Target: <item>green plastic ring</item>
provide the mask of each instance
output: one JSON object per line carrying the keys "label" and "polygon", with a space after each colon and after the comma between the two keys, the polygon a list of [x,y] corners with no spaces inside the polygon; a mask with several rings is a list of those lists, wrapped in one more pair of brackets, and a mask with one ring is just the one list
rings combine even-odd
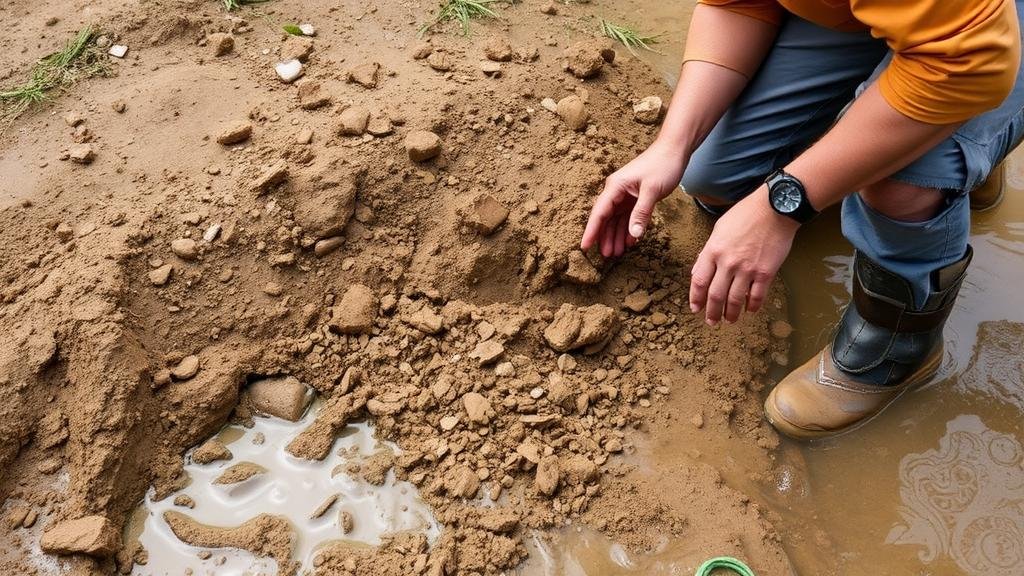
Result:
{"label": "green plastic ring", "polygon": [[709,576],[713,570],[721,568],[730,570],[741,576],[755,576],[754,572],[745,564],[741,561],[737,559],[729,557],[717,557],[706,561],[696,571],[695,576]]}

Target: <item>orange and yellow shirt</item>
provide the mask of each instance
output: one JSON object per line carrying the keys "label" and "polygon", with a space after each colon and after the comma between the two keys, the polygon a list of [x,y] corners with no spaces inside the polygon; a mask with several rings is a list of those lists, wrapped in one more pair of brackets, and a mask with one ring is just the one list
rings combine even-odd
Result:
{"label": "orange and yellow shirt", "polygon": [[954,124],[971,118],[1000,105],[1014,85],[1020,61],[1020,35],[1015,3],[1011,0],[698,0],[703,4],[722,7],[730,11],[778,25],[786,11],[821,26],[842,31],[869,31],[873,37],[885,40],[893,53],[892,62],[879,78],[879,88],[887,102],[906,116],[931,124]]}

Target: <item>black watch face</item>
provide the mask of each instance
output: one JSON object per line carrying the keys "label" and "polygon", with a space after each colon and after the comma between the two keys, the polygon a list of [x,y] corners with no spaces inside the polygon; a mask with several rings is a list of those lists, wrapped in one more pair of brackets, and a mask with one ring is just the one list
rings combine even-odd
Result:
{"label": "black watch face", "polygon": [[802,195],[800,189],[794,184],[787,182],[781,182],[771,190],[771,201],[776,210],[784,214],[789,214],[795,212],[800,206],[802,199]]}

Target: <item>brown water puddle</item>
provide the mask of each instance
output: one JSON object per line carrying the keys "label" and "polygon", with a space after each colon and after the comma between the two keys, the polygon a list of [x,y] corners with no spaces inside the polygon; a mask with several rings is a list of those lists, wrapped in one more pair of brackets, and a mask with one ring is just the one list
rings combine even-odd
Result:
{"label": "brown water puddle", "polygon": [[[798,575],[840,574],[844,576],[931,575],[1003,576],[1024,575],[1024,314],[1024,150],[1009,158],[1007,199],[992,212],[973,215],[972,233],[975,261],[946,330],[946,352],[940,375],[929,385],[911,394],[854,434],[811,444],[783,443],[773,484],[766,486],[746,477],[741,466],[722,456],[723,476],[735,487],[761,497],[778,516],[775,521]],[[837,210],[832,210],[802,231],[782,274],[790,292],[790,308],[795,329],[791,359],[794,366],[815,354],[826,343],[848,297],[850,247],[841,236]],[[539,542],[530,574],[581,576],[629,574],[691,574],[695,560],[682,544],[668,543],[662,552],[648,557],[631,557],[620,547],[585,530],[569,530],[553,543]],[[663,33],[658,54],[641,54],[674,85],[692,4],[632,0],[605,5],[603,17],[639,27],[644,33]]]}

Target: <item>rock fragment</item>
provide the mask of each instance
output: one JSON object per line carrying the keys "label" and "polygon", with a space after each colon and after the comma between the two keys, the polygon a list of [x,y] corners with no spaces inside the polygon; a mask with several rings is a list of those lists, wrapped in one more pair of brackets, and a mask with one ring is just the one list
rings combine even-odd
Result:
{"label": "rock fragment", "polygon": [[445,72],[449,71],[453,68],[453,64],[448,54],[443,51],[432,51],[426,58],[428,65],[433,69],[440,72]]}
{"label": "rock fragment", "polygon": [[489,401],[481,394],[474,392],[469,392],[463,396],[462,400],[464,408],[467,414],[469,421],[478,424],[487,425],[494,413],[493,409]]}
{"label": "rock fragment", "polygon": [[251,383],[247,389],[248,397],[255,409],[259,412],[294,422],[301,419],[313,397],[309,389],[292,375],[261,379]]}
{"label": "rock fragment", "polygon": [[553,455],[542,457],[537,465],[535,476],[535,486],[540,493],[546,496],[553,496],[558,489],[560,482],[560,468],[558,458]]}
{"label": "rock fragment", "polygon": [[101,558],[105,558],[114,554],[120,546],[120,535],[115,525],[105,516],[94,515],[71,520],[62,521],[48,526],[40,539],[40,546],[44,552],[63,555],[81,553]]}
{"label": "rock fragment", "polygon": [[318,239],[340,237],[354,213],[358,187],[357,173],[346,171],[327,180],[322,180],[318,188],[302,200],[295,208],[295,220],[309,236]]}
{"label": "rock fragment", "polygon": [[646,311],[652,303],[652,298],[649,293],[644,290],[637,290],[626,296],[622,306],[638,314]]}
{"label": "rock fragment", "polygon": [[578,250],[572,250],[567,257],[568,265],[565,274],[565,279],[570,282],[581,285],[594,285],[599,283],[601,279],[601,275],[584,253]]}
{"label": "rock fragment", "polygon": [[265,468],[257,464],[250,462],[240,462],[229,467],[219,476],[213,482],[213,484],[220,485],[231,485],[243,482],[266,472]]}
{"label": "rock fragment", "polygon": [[494,233],[507,219],[509,215],[509,210],[502,204],[489,194],[484,193],[478,196],[474,201],[474,219],[473,223],[477,230],[484,236],[488,236]]}
{"label": "rock fragment", "polygon": [[557,103],[557,114],[561,117],[568,127],[575,131],[581,131],[585,129],[589,120],[589,114],[582,99],[575,95],[571,95],[564,98]]}
{"label": "rock fragment", "polygon": [[584,79],[596,76],[601,70],[606,61],[605,57],[602,53],[602,48],[596,41],[584,40],[572,44],[565,50],[566,66],[571,73],[578,78]]}
{"label": "rock fragment", "polygon": [[273,187],[282,183],[287,179],[289,171],[285,160],[279,160],[263,170],[254,182],[251,187],[252,192],[258,195],[268,192]]}
{"label": "rock fragment", "polygon": [[443,318],[438,314],[429,306],[425,306],[414,312],[404,317],[403,321],[419,331],[429,335],[437,335],[443,328]]}
{"label": "rock fragment", "polygon": [[196,463],[205,465],[216,461],[229,460],[234,456],[230,450],[219,440],[215,438],[211,438],[192,451],[191,457],[192,461]]}
{"label": "rock fragment", "polygon": [[75,163],[85,165],[91,164],[95,160],[96,155],[91,145],[87,144],[81,144],[70,148],[68,154],[70,160]]}
{"label": "rock fragment", "polygon": [[408,155],[411,161],[416,162],[424,162],[439,156],[442,150],[442,145],[440,137],[433,132],[420,130],[410,132],[406,137],[404,144]]}
{"label": "rock fragment", "polygon": [[582,322],[582,316],[572,304],[563,304],[555,314],[553,320],[545,329],[543,335],[549,346],[560,353],[570,350],[573,346],[579,333]]}
{"label": "rock fragment", "polygon": [[480,366],[486,366],[494,363],[499,360],[504,353],[504,346],[500,343],[494,340],[487,340],[477,344],[473,351],[468,354],[468,357],[478,359]]}
{"label": "rock fragment", "polygon": [[252,132],[252,124],[247,121],[240,120],[231,122],[222,126],[216,137],[216,141],[222,145],[228,146],[240,143],[250,139]]}
{"label": "rock fragment", "polygon": [[166,264],[164,265],[152,270],[148,273],[148,277],[151,283],[155,286],[164,286],[170,279],[174,269],[172,264]]}
{"label": "rock fragment", "polygon": [[190,355],[183,358],[175,367],[171,369],[171,374],[174,379],[181,381],[193,378],[198,372],[200,368],[200,360],[198,356],[194,355]]}
{"label": "rock fragment", "polygon": [[193,240],[189,238],[179,238],[171,242],[171,249],[174,254],[183,260],[189,261],[193,261],[197,259],[199,255],[199,248],[197,243]]}
{"label": "rock fragment", "polygon": [[300,78],[303,74],[303,65],[299,60],[295,59],[291,60],[287,60],[279,63],[275,66],[275,70],[280,80],[286,83],[291,83]]}
{"label": "rock fragment", "polygon": [[306,62],[313,50],[313,40],[301,36],[289,35],[282,46],[281,51],[281,57],[282,61],[293,61]]}
{"label": "rock fragment", "polygon": [[298,95],[300,107],[305,110],[313,110],[330,104],[331,100],[331,96],[322,89],[321,84],[317,81],[307,79],[296,84],[298,91]]}
{"label": "rock fragment", "polygon": [[125,57],[129,49],[126,45],[118,45],[114,44],[109,48],[108,53],[112,56],[120,59]]}
{"label": "rock fragment", "polygon": [[361,136],[366,130],[370,117],[370,113],[368,109],[360,106],[352,106],[343,111],[339,117],[338,134],[345,136]]}
{"label": "rock fragment", "polygon": [[650,96],[642,99],[633,106],[634,119],[643,124],[657,124],[661,118],[663,107],[663,103],[661,98],[657,96]]}
{"label": "rock fragment", "polygon": [[449,494],[456,497],[469,498],[474,498],[479,490],[480,484],[480,480],[476,473],[466,465],[460,464],[453,467],[448,473],[445,480],[445,488]]}
{"label": "rock fragment", "polygon": [[357,84],[368,89],[372,89],[377,86],[380,67],[380,64],[376,62],[368,62],[355,67],[348,72],[347,77],[348,82]]}
{"label": "rock fragment", "polygon": [[378,301],[371,289],[361,284],[353,284],[347,289],[340,302],[334,306],[332,318],[329,323],[329,327],[335,332],[345,334],[359,334],[371,332],[378,308]]}

